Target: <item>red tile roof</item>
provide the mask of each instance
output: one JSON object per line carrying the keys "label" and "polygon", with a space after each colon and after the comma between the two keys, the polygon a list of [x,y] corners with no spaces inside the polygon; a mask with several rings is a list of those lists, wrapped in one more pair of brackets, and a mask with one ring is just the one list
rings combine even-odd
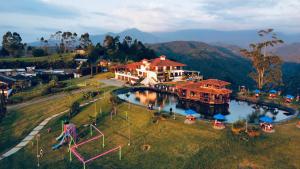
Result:
{"label": "red tile roof", "polygon": [[228,82],[216,79],[206,79],[208,80],[204,80],[199,82],[201,86],[202,85],[206,85],[205,84],[209,85],[213,85],[221,87],[223,87],[231,84]]}
{"label": "red tile roof", "polygon": [[[143,61],[146,61],[150,63],[150,67],[154,67],[156,66],[160,67],[167,66],[185,66],[187,65],[178,62],[172,61],[168,59],[165,58],[165,56],[159,56],[161,57],[150,60],[144,59],[143,60],[139,62],[135,62],[125,65],[120,65],[116,67],[120,68],[135,69],[136,69],[140,66],[143,65]],[[160,59],[163,57],[165,59]]]}
{"label": "red tile roof", "polygon": [[[232,93],[232,91],[228,89],[224,88],[219,89],[217,88],[205,87],[202,85],[207,83],[202,83],[203,81],[200,82],[189,82],[181,84],[176,85],[176,88],[179,89],[185,89],[194,91],[204,93],[221,94],[228,94]],[[210,78],[208,82],[210,82],[211,79]],[[208,80],[203,80],[206,81]],[[214,80],[216,80],[215,78]],[[228,83],[227,81],[226,83]]]}
{"label": "red tile roof", "polygon": [[157,66],[161,67],[166,66],[185,66],[187,65],[178,62],[172,61],[168,59],[164,58],[166,59],[161,59],[161,57],[165,57],[166,56],[161,56],[158,58],[156,58],[150,61],[150,66],[152,67],[153,65],[153,67]]}

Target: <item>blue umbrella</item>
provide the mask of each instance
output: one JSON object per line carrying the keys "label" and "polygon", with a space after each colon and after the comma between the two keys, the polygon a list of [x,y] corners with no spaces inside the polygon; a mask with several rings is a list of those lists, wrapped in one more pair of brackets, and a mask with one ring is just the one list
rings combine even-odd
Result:
{"label": "blue umbrella", "polygon": [[277,91],[273,89],[274,90],[270,90],[269,93],[276,94],[277,92]]}
{"label": "blue umbrella", "polygon": [[191,109],[189,109],[185,111],[185,114],[190,115],[198,114],[198,113]]}
{"label": "blue umbrella", "polygon": [[213,118],[219,120],[225,120],[225,116],[219,113],[219,114],[214,115]]}
{"label": "blue umbrella", "polygon": [[290,99],[294,99],[294,96],[290,95],[286,95],[286,98]]}
{"label": "blue umbrella", "polygon": [[260,94],[261,91],[257,89],[253,91],[255,94]]}
{"label": "blue umbrella", "polygon": [[274,122],[273,121],[273,119],[267,116],[263,116],[262,118],[261,116],[259,120],[263,122],[270,123]]}

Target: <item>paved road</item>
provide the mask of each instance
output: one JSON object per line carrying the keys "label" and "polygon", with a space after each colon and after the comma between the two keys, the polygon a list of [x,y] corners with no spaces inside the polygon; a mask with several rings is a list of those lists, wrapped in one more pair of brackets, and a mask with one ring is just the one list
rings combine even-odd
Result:
{"label": "paved road", "polygon": [[[40,132],[40,130],[44,128],[44,127],[50,120],[63,114],[69,111],[68,109],[66,110],[51,116],[47,118],[43,121],[30,132],[20,143],[5,153],[0,156],[0,162],[3,159],[12,155],[19,151],[21,149],[25,147],[30,141],[34,139],[36,135]],[[86,103],[81,104],[80,107],[86,106],[87,105],[91,103],[93,103],[102,98],[99,98],[92,100]]]}
{"label": "paved road", "polygon": [[[56,94],[49,96],[42,97],[27,101],[26,101],[22,103],[12,105],[8,105],[7,108],[8,110],[21,108],[27,106],[34,104],[40,103],[46,101],[47,101],[58,98],[63,97],[67,95],[66,93],[59,93],[57,94]],[[76,94],[82,92],[89,91],[89,89],[78,89],[70,92],[73,94]]]}
{"label": "paved road", "polygon": [[[67,95],[66,93],[58,93],[60,94],[56,94],[49,96],[47,96],[31,100],[21,103],[13,105],[8,105],[7,108],[8,110],[21,108],[27,106],[34,104],[40,103],[46,101],[47,101],[58,98],[63,97]],[[120,87],[124,85],[125,85],[125,83],[121,81],[114,79],[103,79],[98,81],[103,83],[105,84],[101,86],[103,87],[110,86],[115,86]],[[85,92],[90,90],[92,89],[78,89],[70,92],[73,94],[76,94],[81,92]]]}

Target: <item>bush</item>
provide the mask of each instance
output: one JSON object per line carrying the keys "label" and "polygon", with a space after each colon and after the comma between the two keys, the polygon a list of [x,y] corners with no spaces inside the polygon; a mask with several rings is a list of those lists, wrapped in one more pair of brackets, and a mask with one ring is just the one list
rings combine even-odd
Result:
{"label": "bush", "polygon": [[80,105],[78,101],[77,101],[73,102],[73,103],[70,108],[69,116],[70,118],[75,116],[76,115],[80,112]]}
{"label": "bush", "polygon": [[245,121],[243,120],[239,120],[233,123],[233,128],[238,129],[244,128],[245,126]]}
{"label": "bush", "polygon": [[39,57],[47,55],[47,54],[43,49],[39,48],[36,49],[35,48],[32,52],[32,55],[35,57]]}

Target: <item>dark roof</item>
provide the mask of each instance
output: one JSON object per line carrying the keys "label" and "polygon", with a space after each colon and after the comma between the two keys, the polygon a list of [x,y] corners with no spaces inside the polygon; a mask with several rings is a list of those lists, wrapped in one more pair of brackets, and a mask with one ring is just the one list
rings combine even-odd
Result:
{"label": "dark roof", "polygon": [[15,78],[10,77],[3,75],[0,74],[0,81],[6,83],[7,84],[11,84],[17,81]]}

